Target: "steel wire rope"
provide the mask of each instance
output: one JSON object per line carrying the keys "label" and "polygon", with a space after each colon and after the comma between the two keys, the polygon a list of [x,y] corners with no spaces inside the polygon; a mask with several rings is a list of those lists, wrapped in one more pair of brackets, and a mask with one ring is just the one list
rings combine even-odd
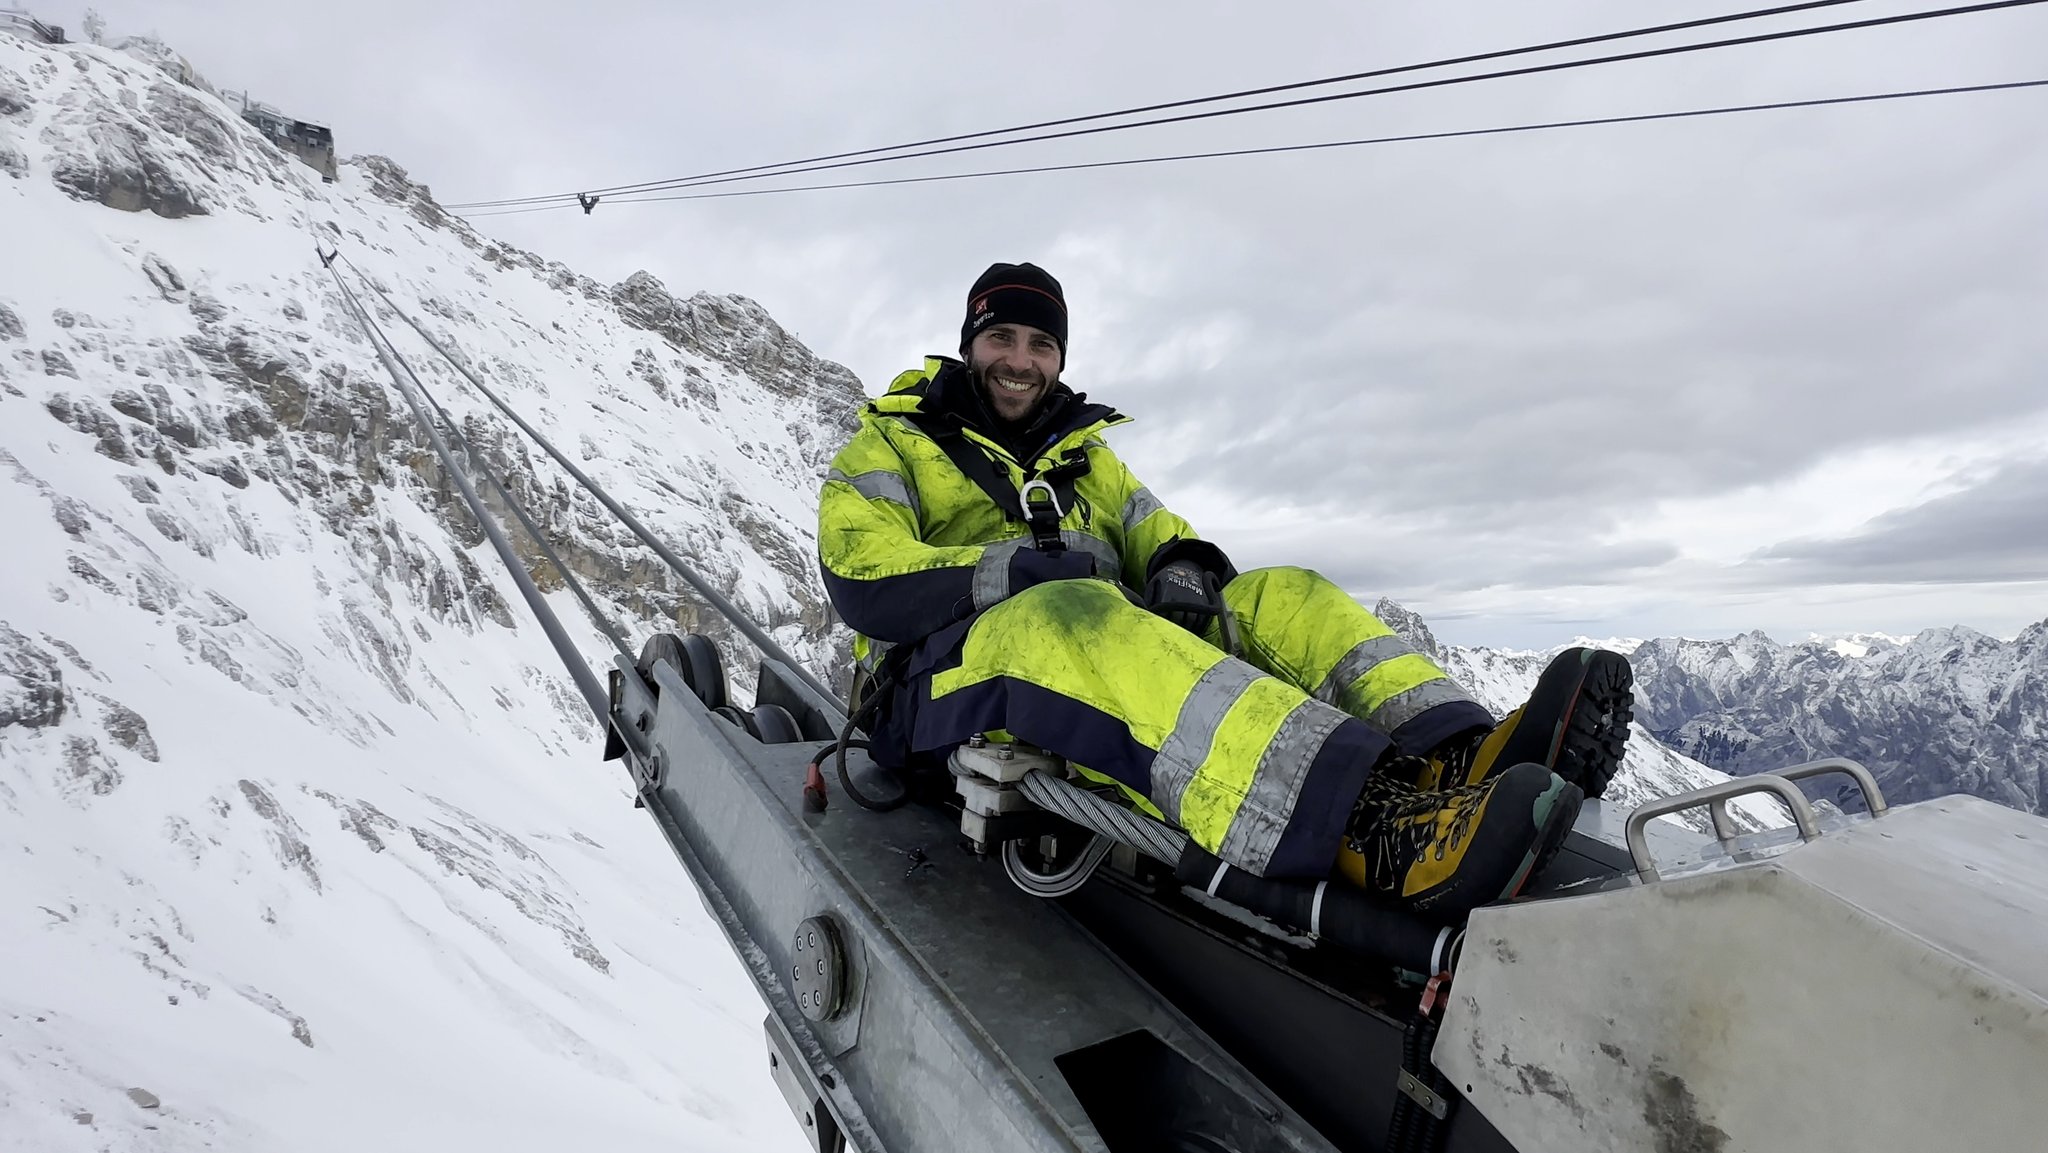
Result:
{"label": "steel wire rope", "polygon": [[[756,181],[771,178],[1069,138],[1257,112],[1437,88],[1480,81],[1549,73],[1597,65],[1649,59],[1695,52],[2036,5],[2048,0],[1987,0],[1982,3],[1689,44],[1378,87],[1354,91],[1050,133],[910,152],[895,156],[863,158],[800,166],[765,174],[681,179],[637,186],[635,190],[650,191]],[[551,211],[571,206],[547,204],[513,211]]]}
{"label": "steel wire rope", "polygon": [[603,612],[559,555],[541,528],[499,476],[474,448],[450,413],[422,386],[421,395],[440,419],[455,447],[461,449],[495,490],[549,563],[561,574],[566,585],[577,598],[592,621],[611,642],[616,652],[630,664],[637,660],[625,637]]}
{"label": "steel wire rope", "polygon": [[406,312],[364,272],[344,255],[338,258],[425,341],[599,501],[633,534],[770,658],[777,660],[825,701],[841,705],[845,703],[804,666],[795,660],[756,622],[689,567],[636,518],[569,459],[525,419]]}
{"label": "steel wire rope", "polygon": [[455,482],[466,504],[485,532],[571,676],[601,728],[609,724],[609,693],[605,690],[534,583],[494,517],[490,515],[465,472],[455,464],[450,449],[412,391],[417,387],[420,397],[428,396],[426,389],[331,264],[327,268],[346,302],[433,448],[445,471]]}
{"label": "steel wire rope", "polygon": [[[980,178],[1123,167],[1151,164],[1522,133],[1571,128],[1673,120],[1733,114],[2048,87],[2048,79],[2031,80],[1812,99],[1571,120],[1286,145],[1004,169],[769,188],[651,196],[621,200],[625,204],[715,199],[940,182]],[[477,214],[478,218],[539,210],[518,209]]]}
{"label": "steel wire rope", "polygon": [[1454,57],[1160,103],[876,147],[656,181],[586,189],[576,192],[461,203],[445,206],[448,211],[558,202],[562,208],[577,205],[583,195],[607,195],[675,186],[686,182],[754,173],[774,174],[771,170],[1089,122],[1441,68],[1751,20],[1861,2],[1866,0],[1808,0],[1798,3]]}
{"label": "steel wire rope", "polygon": [[1176,864],[1189,841],[1189,835],[1183,831],[1118,805],[1072,783],[1034,769],[1017,782],[1018,789],[1032,802],[1071,821],[1168,864]]}

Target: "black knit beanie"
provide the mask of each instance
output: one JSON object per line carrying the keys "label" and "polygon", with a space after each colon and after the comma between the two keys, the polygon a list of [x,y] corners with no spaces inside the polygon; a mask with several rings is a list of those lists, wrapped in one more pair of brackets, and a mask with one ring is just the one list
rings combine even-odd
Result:
{"label": "black knit beanie", "polygon": [[963,357],[976,334],[990,325],[1008,323],[1026,325],[1045,331],[1057,341],[1064,362],[1068,333],[1067,311],[1062,289],[1058,281],[1034,264],[994,263],[976,280],[968,296],[966,316],[961,333],[960,351]]}

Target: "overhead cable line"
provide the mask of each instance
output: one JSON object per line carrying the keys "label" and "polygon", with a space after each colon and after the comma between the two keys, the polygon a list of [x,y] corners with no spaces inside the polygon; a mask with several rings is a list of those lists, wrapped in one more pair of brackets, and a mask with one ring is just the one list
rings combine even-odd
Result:
{"label": "overhead cable line", "polygon": [[450,211],[555,202],[595,205],[593,194],[613,194],[672,187],[691,182],[749,174],[769,174],[772,170],[1039,130],[1370,79],[1507,58],[1832,7],[1866,0],[1810,0],[1793,4],[1480,53],[1198,97],[947,136],[669,179],[555,194],[444,205]]}
{"label": "overhead cable line", "polygon": [[[498,554],[570,674],[600,727],[609,724],[609,696],[540,592],[500,526],[491,515],[418,399],[429,396],[424,386],[330,263],[328,267],[347,307],[362,328],[443,466]],[[564,567],[564,578],[575,579]]]}
{"label": "overhead cable line", "polygon": [[[1899,91],[1848,96],[1535,123],[1475,129],[1452,130],[1333,141],[957,173],[781,187],[631,197],[617,201],[624,204],[747,197],[803,192],[941,182],[991,177],[1136,166],[1150,164],[1521,133],[1570,128],[1674,120],[1764,111],[1831,106],[1929,97],[2048,87],[2048,78],[1991,84]],[[547,208],[519,208],[474,214],[475,218],[543,211]]]}
{"label": "overhead cable line", "polygon": [[345,256],[340,259],[410,327],[580,484],[674,572],[759,648],[764,655],[780,663],[828,703],[841,700],[806,667],[795,660],[753,619],[684,562],[634,516],[568,458],[482,380],[479,375],[450,352]]}
{"label": "overhead cable line", "polygon": [[1338,93],[1048,133],[1016,138],[926,149],[893,156],[872,157],[798,166],[767,174],[684,178],[632,187],[647,191],[754,181],[777,177],[1092,135],[1169,124],[1193,122],[1249,113],[1438,88],[1489,80],[1550,73],[1599,65],[1641,60],[2006,9],[2036,5],[2045,0],[1988,0],[1980,3],[1710,41],[1420,81]]}

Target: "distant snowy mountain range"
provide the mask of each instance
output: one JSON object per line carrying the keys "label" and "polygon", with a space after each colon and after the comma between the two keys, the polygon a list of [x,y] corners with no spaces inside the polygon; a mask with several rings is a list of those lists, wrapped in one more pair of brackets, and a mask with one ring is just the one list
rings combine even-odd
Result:
{"label": "distant snowy mountain range", "polygon": [[1963,627],[1929,629],[1907,640],[1872,635],[1780,645],[1758,631],[1719,641],[1658,639],[1636,648],[1638,719],[1671,748],[1732,774],[1749,774],[1829,755],[1849,756],[1872,770],[1891,801],[1908,802],[1961,791],[2019,809],[2048,813],[2048,622],[2043,620],[2006,642]]}
{"label": "distant snowy mountain range", "polygon": [[[832,678],[847,666],[813,563],[816,485],[864,393],[849,371],[816,357],[745,297],[673,294],[644,271],[610,287],[478,234],[387,159],[355,158],[332,186],[264,140],[161,44],[44,46],[0,35],[0,700],[0,1097],[0,1149],[305,1150],[797,1149],[801,1138],[766,1074],[758,1000],[618,769],[597,759],[593,725],[314,256],[337,247],[799,657]],[[1847,654],[1761,640],[1643,643],[1641,730],[1614,796],[1627,803],[1721,779],[1686,753],[1740,773],[1824,751],[1859,752],[1907,794],[1955,785],[2039,808],[2044,626],[2007,645],[1956,629]],[[710,633],[737,657],[745,647],[381,305],[379,316],[482,458],[499,472],[634,642],[667,627]],[[1525,695],[1547,655],[1439,647],[1418,618],[1383,603],[1381,612],[1501,712]],[[530,566],[592,663],[604,668],[608,645],[530,550]]]}

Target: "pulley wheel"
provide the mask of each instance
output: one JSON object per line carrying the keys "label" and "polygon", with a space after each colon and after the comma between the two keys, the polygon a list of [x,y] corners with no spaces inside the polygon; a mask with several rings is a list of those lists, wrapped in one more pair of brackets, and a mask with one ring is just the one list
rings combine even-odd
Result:
{"label": "pulley wheel", "polygon": [[726,703],[725,676],[717,648],[709,639],[699,634],[677,634],[664,632],[651,637],[644,645],[636,666],[643,676],[650,679],[653,666],[662,660],[668,662],[703,704],[714,711]]}
{"label": "pulley wheel", "polygon": [[749,730],[764,744],[796,743],[804,740],[804,735],[792,714],[782,706],[771,703],[756,705],[751,712]]}
{"label": "pulley wheel", "polygon": [[751,717],[731,705],[721,705],[711,710],[714,714],[752,735]]}
{"label": "pulley wheel", "polygon": [[679,667],[686,682],[706,708],[715,710],[727,704],[726,679],[721,658],[715,644],[702,634],[684,634],[679,641],[683,659]]}

